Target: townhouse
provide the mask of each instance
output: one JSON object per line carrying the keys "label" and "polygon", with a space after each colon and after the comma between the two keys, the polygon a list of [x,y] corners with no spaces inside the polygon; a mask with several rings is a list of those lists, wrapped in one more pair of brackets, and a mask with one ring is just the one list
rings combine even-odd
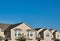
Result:
{"label": "townhouse", "polygon": [[53,35],[53,39],[60,39],[60,32],[52,29],[50,29],[50,30]]}
{"label": "townhouse", "polygon": [[37,34],[39,34],[37,36],[37,40],[40,41],[55,41],[51,39],[54,37],[53,36],[51,32],[49,31],[51,30],[45,29],[41,29],[40,27],[38,31],[37,29],[39,28],[34,29],[37,30]]}
{"label": "townhouse", "polygon": [[0,37],[3,37],[2,41],[17,41],[15,40],[19,38],[17,37],[21,37],[23,35],[26,39],[26,41],[54,41],[54,39],[60,39],[60,32],[56,31],[51,29],[51,30],[46,29],[38,28],[33,29],[33,28],[24,22],[20,22],[22,23],[12,24],[0,24]]}
{"label": "townhouse", "polygon": [[[16,41],[16,40],[19,36],[24,35],[26,39],[26,41],[38,41],[36,40],[36,34],[35,34],[36,31],[31,27],[28,25],[26,23],[22,22],[21,23],[17,23],[17,24],[0,24],[0,28],[2,29],[0,31],[2,32],[0,33],[1,35],[0,36],[3,35],[2,37],[5,36],[3,41]],[[3,32],[2,31],[3,30]],[[3,33],[3,34],[2,34]]]}

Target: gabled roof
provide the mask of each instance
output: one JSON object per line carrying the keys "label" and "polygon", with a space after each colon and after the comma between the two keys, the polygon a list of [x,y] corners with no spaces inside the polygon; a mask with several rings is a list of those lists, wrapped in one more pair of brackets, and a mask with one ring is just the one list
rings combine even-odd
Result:
{"label": "gabled roof", "polygon": [[11,24],[6,24],[0,23],[0,27],[4,32],[10,25]]}
{"label": "gabled roof", "polygon": [[[13,24],[8,27],[5,31],[7,31],[15,27],[24,23],[25,24],[31,28],[31,27],[24,22],[20,22],[22,23]],[[32,29],[34,30],[33,27]]]}
{"label": "gabled roof", "polygon": [[52,30],[54,29],[50,29],[50,31]]}
{"label": "gabled roof", "polygon": [[44,29],[40,32],[38,33],[41,33],[42,31],[42,33],[47,30],[49,29]]}
{"label": "gabled roof", "polygon": [[35,28],[36,31],[40,30],[42,28]]}
{"label": "gabled roof", "polygon": [[7,31],[19,25],[23,24],[23,22],[15,24],[13,24],[8,26],[8,29],[7,27],[5,31]]}
{"label": "gabled roof", "polygon": [[17,26],[23,23],[22,21],[21,23],[13,24],[8,24],[0,23],[0,28],[4,31]]}

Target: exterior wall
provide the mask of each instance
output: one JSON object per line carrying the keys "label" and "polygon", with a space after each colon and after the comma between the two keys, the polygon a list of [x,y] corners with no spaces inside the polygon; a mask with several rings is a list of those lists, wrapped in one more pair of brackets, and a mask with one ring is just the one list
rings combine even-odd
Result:
{"label": "exterior wall", "polygon": [[[42,40],[39,41],[55,41],[51,39],[53,38],[53,36],[51,32],[49,30],[45,30],[43,33],[44,37],[43,35],[44,39],[39,38]],[[40,38],[41,34],[40,36],[39,33],[40,32],[44,29],[41,29],[37,31],[37,37],[39,35]],[[46,33],[49,33],[49,37],[46,37]]]}
{"label": "exterior wall", "polygon": [[33,36],[29,37],[30,38],[33,40],[27,40],[28,41],[36,41],[36,38],[35,31],[30,28],[30,27],[23,23],[23,24],[20,25],[12,29],[11,30],[11,41],[16,41],[15,38],[15,34],[13,33],[15,33],[14,29],[21,29],[23,34],[24,34],[24,37],[25,35],[27,39],[28,39],[27,32],[27,30],[31,29],[33,32]]}
{"label": "exterior wall", "polygon": [[[41,29],[35,32],[37,32],[37,37],[41,37],[40,36],[39,33],[40,32],[44,29]],[[39,35],[39,36],[38,36],[38,35]]]}
{"label": "exterior wall", "polygon": [[[0,36],[4,38],[5,38],[4,32],[2,31],[1,30],[3,29],[0,28]],[[3,39],[2,41],[4,41]]]}
{"label": "exterior wall", "polygon": [[55,32],[55,30],[51,30],[51,33]]}
{"label": "exterior wall", "polygon": [[0,36],[5,37],[4,33],[0,27]]}
{"label": "exterior wall", "polygon": [[[37,31],[34,30],[27,25],[23,23],[24,24],[21,24],[8,31],[5,32],[4,33],[0,27],[0,36],[4,37],[8,39],[10,38],[12,39],[8,41],[16,41],[15,36],[15,29],[21,29],[23,31],[21,31],[26,38],[27,40],[28,41],[39,41],[35,39],[37,38],[35,37],[38,37],[40,31],[41,33],[41,30],[43,33],[43,35],[44,39],[39,40],[42,41],[55,41],[51,39],[53,38],[53,36],[52,32],[53,34],[55,32],[55,37],[56,39],[60,39],[60,32],[56,32],[54,31],[56,30],[50,30],[52,31],[47,30],[43,31],[42,30],[44,29],[41,29]],[[29,37],[27,34],[27,30],[32,30],[33,34],[34,35]],[[49,33],[49,37],[46,37],[46,33]],[[41,36],[40,34],[39,38]],[[3,41],[5,41],[4,39]],[[28,39],[29,39],[30,40],[28,40]]]}
{"label": "exterior wall", "polygon": [[[52,40],[53,36],[52,33],[48,30],[44,31],[44,41],[54,41]],[[49,36],[46,36],[47,33],[49,33]]]}
{"label": "exterior wall", "polygon": [[[4,32],[1,32],[0,30],[0,36],[2,36],[4,38],[5,37]],[[3,39],[2,41],[4,41]]]}
{"label": "exterior wall", "polygon": [[60,39],[60,33],[58,32],[57,31],[55,35],[56,39]]}
{"label": "exterior wall", "polygon": [[11,32],[10,31],[6,31],[5,33],[4,31],[5,37],[6,39],[10,39],[11,35]]}
{"label": "exterior wall", "polygon": [[60,31],[59,33],[59,40],[60,38]]}
{"label": "exterior wall", "polygon": [[1,32],[0,30],[0,36],[5,37],[4,32]]}

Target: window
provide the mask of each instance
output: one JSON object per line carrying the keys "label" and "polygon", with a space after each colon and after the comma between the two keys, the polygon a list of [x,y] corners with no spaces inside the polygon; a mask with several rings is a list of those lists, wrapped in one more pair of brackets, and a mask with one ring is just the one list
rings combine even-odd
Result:
{"label": "window", "polygon": [[38,34],[39,39],[40,38],[40,34]]}
{"label": "window", "polygon": [[49,37],[49,33],[46,33],[46,37]]}
{"label": "window", "polygon": [[22,34],[20,29],[15,29],[15,36],[17,37],[21,35]]}
{"label": "window", "polygon": [[59,38],[59,35],[56,36]]}
{"label": "window", "polygon": [[33,35],[32,31],[27,31],[27,35],[29,36],[33,36]]}

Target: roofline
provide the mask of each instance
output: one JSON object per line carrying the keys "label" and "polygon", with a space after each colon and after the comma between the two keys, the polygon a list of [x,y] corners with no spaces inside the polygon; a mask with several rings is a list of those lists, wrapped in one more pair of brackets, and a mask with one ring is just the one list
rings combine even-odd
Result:
{"label": "roofline", "polygon": [[22,22],[32,29],[36,31],[36,30],[31,27],[30,25],[25,22]]}
{"label": "roofline", "polygon": [[[14,28],[24,23],[25,24],[33,30],[35,31],[36,30],[31,27],[31,26],[24,22],[19,23],[10,25],[11,26],[15,25],[16,26],[12,28]],[[8,26],[7,30],[9,28]],[[12,29],[11,27],[10,29]],[[5,29],[5,31],[6,31],[6,30]]]}

